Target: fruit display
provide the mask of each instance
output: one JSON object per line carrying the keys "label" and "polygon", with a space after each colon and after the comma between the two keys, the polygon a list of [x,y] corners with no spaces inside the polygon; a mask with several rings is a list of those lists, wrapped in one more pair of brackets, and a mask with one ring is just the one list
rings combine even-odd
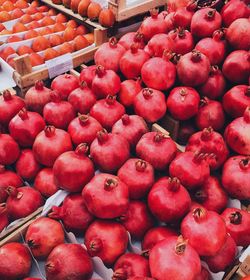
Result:
{"label": "fruit display", "polygon": [[[0,231],[13,221],[27,216],[49,201],[47,212],[27,225],[23,240],[19,242],[7,242],[0,247],[0,266],[0,279],[30,279],[32,257],[37,260],[44,273],[35,277],[57,280],[73,279],[102,280],[204,280],[221,279],[234,264],[239,256],[250,244],[250,215],[249,208],[250,194],[249,188],[250,172],[250,66],[249,41],[250,10],[248,1],[232,0],[225,4],[221,1],[169,1],[168,10],[160,13],[153,8],[149,17],[145,18],[136,32],[129,32],[118,39],[112,37],[98,48],[93,57],[95,62],[83,68],[79,76],[67,73],[58,76],[48,83],[37,81],[27,92],[23,99],[5,90],[0,99]],[[58,36],[42,35],[34,38],[37,50],[46,49],[64,40],[64,44],[75,40],[75,48],[85,48],[84,42],[75,35],[80,28],[74,21],[62,22],[65,29]],[[62,4],[93,19],[98,17],[105,21],[109,14],[94,1],[52,1],[56,4]],[[163,127],[166,116],[174,120],[179,127],[176,139]],[[49,27],[56,15],[42,17]],[[64,197],[58,202],[57,197],[60,193]],[[51,57],[50,51],[45,51],[46,57]]]}

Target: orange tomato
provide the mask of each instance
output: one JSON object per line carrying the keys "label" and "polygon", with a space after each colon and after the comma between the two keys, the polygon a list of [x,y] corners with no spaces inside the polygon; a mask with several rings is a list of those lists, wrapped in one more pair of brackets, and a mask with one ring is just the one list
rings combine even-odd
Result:
{"label": "orange tomato", "polygon": [[69,20],[66,25],[67,27],[76,28],[78,27],[78,25],[76,21],[74,20]]}
{"label": "orange tomato", "polygon": [[56,34],[52,34],[49,38],[49,40],[51,47],[52,47],[62,44],[64,42],[62,37],[61,36]]}
{"label": "orange tomato", "polygon": [[11,47],[7,47],[0,52],[0,57],[5,60],[12,54],[15,54],[16,53],[14,49]]}
{"label": "orange tomato", "polygon": [[54,9],[50,9],[48,12],[48,16],[56,16],[57,14],[56,10]]}
{"label": "orange tomato", "polygon": [[56,17],[56,22],[59,23],[64,23],[68,21],[66,16],[61,13],[59,13]]}
{"label": "orange tomato", "polygon": [[93,33],[89,33],[83,36],[87,39],[87,41],[90,43],[88,44],[93,44],[94,42],[94,34]]}
{"label": "orange tomato", "polygon": [[54,49],[50,48],[49,48],[44,51],[44,55],[43,56],[45,61],[52,59],[60,55],[60,53]]}
{"label": "orange tomato", "polygon": [[100,4],[93,2],[92,1],[88,7],[87,12],[87,16],[92,20],[98,19],[100,13],[102,9],[100,5]]}
{"label": "orange tomato", "polygon": [[39,2],[37,1],[31,1],[33,2],[29,5],[32,7],[36,7],[34,8],[39,7]]}
{"label": "orange tomato", "polygon": [[29,30],[28,29],[23,23],[19,22],[17,22],[13,27],[12,29],[13,33],[17,33],[25,31]]}
{"label": "orange tomato", "polygon": [[19,37],[15,35],[11,36],[7,39],[8,44],[9,43],[14,42],[18,42],[23,40]]}
{"label": "orange tomato", "polygon": [[17,0],[16,4],[15,2],[15,7],[22,9],[28,8],[29,7],[28,3],[24,0]]}
{"label": "orange tomato", "polygon": [[41,27],[40,23],[37,22],[37,21],[33,21],[27,25],[27,27],[29,30],[34,29]]}
{"label": "orange tomato", "polygon": [[87,11],[89,4],[90,6],[91,1],[89,0],[81,0],[78,6],[78,12],[82,17],[86,17],[87,15]]}
{"label": "orange tomato", "polygon": [[36,7],[34,7],[30,6],[30,7],[26,9],[25,13],[31,15],[35,15],[33,14],[37,13],[37,11],[38,11]]}
{"label": "orange tomato", "polygon": [[69,41],[73,40],[76,36],[76,29],[70,28],[72,27],[67,27],[64,32],[63,35],[63,37],[65,41]]}
{"label": "orange tomato", "polygon": [[81,25],[77,27],[76,30],[77,35],[83,35],[88,33],[88,30],[86,26],[82,25]]}
{"label": "orange tomato", "polygon": [[5,22],[11,20],[11,14],[6,11],[1,11],[0,14],[0,22]]}
{"label": "orange tomato", "polygon": [[39,12],[33,15],[33,20],[37,20],[36,21],[40,20],[45,16],[41,13]]}
{"label": "orange tomato", "polygon": [[37,53],[33,53],[29,55],[30,59],[30,60],[32,67],[43,64],[44,63],[44,59],[39,55]]}
{"label": "orange tomato", "polygon": [[63,43],[63,44],[59,46],[59,51],[61,55],[68,53],[70,53],[74,52],[74,46],[71,44],[67,42]]}
{"label": "orange tomato", "polygon": [[51,28],[47,27],[45,27],[46,28],[42,28],[40,31],[39,29],[39,34],[42,36],[47,35],[53,33],[53,30]]}
{"label": "orange tomato", "polygon": [[70,8],[71,2],[71,0],[62,0],[63,4],[66,8]]}
{"label": "orange tomato", "polygon": [[30,47],[23,45],[24,46],[20,46],[17,51],[17,52],[19,55],[30,54],[34,52]]}
{"label": "orange tomato", "polygon": [[250,275],[247,276],[241,279],[242,280],[250,280]]}
{"label": "orange tomato", "polygon": [[14,19],[20,18],[20,17],[24,15],[24,12],[19,8],[14,9],[11,13],[11,18]]}
{"label": "orange tomato", "polygon": [[78,36],[74,38],[74,45],[76,50],[80,50],[86,48],[89,44],[88,40],[82,35],[78,35]]}
{"label": "orange tomato", "polygon": [[48,12],[49,11],[49,7],[44,5],[37,8],[38,11],[43,13],[44,12]]}
{"label": "orange tomato", "polygon": [[54,28],[53,26],[53,31],[56,32],[64,31],[66,28],[66,26],[61,23],[55,23]]}
{"label": "orange tomato", "polygon": [[3,10],[7,11],[8,12],[14,10],[15,8],[14,4],[10,1],[6,0],[8,1],[5,1],[2,5]]}
{"label": "orange tomato", "polygon": [[115,21],[115,16],[113,12],[111,11],[113,10],[108,9],[104,9],[100,12],[99,17],[99,22],[102,26],[106,27],[110,27],[114,25]]}
{"label": "orange tomato", "polygon": [[71,4],[70,7],[73,12],[77,13],[78,11],[78,6],[81,0],[71,0]]}
{"label": "orange tomato", "polygon": [[38,36],[39,36],[38,32],[35,30],[29,30],[26,34],[25,32],[24,38],[25,40],[37,37]]}
{"label": "orange tomato", "polygon": [[34,40],[32,44],[32,49],[36,52],[42,51],[50,47],[50,43],[49,43],[48,39],[42,36],[37,36],[39,37],[34,38]]}
{"label": "orange tomato", "polygon": [[22,23],[26,24],[32,22],[33,20],[32,16],[28,14],[24,14],[20,19],[19,21]]}
{"label": "orange tomato", "polygon": [[42,20],[41,23],[43,26],[47,26],[55,24],[55,20],[53,19],[49,16],[45,16]]}

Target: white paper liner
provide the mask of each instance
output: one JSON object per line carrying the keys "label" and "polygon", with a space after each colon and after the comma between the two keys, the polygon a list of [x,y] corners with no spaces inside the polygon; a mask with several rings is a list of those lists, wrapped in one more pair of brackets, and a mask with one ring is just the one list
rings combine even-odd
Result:
{"label": "white paper liner", "polygon": [[0,91],[2,91],[6,89],[11,88],[16,86],[16,84],[12,77],[13,77],[13,75],[14,69],[6,62],[0,57],[0,62],[1,66],[0,73]]}

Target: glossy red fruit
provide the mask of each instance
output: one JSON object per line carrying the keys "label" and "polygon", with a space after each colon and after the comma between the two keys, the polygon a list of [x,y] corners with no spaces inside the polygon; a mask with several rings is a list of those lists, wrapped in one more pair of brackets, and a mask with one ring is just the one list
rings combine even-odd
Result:
{"label": "glossy red fruit", "polygon": [[184,237],[188,239],[190,245],[197,251],[200,256],[213,256],[217,254],[225,243],[227,235],[226,232],[227,232],[225,223],[219,214],[213,211],[209,211],[204,208],[195,208],[182,220],[181,227],[181,232]]}
{"label": "glossy red fruit", "polygon": [[173,16],[174,18],[174,12],[169,12],[169,13],[167,12],[166,14],[166,11],[161,12],[165,14],[162,14],[165,22],[166,24],[167,30],[170,31],[174,29],[174,21]]}
{"label": "glossy red fruit", "polygon": [[134,148],[140,139],[142,135],[149,131],[146,123],[143,118],[137,115],[129,115],[125,114],[113,125],[112,129],[112,133],[121,135],[126,138],[132,148]]}
{"label": "glossy red fruit", "polygon": [[142,34],[139,32],[128,32],[120,38],[119,43],[121,45],[127,50],[129,50],[132,44],[138,44],[139,48],[143,49],[145,47],[144,38],[143,34]]}
{"label": "glossy red fruit", "polygon": [[212,280],[212,277],[209,271],[203,266],[202,265],[201,270],[200,274],[193,280]]}
{"label": "glossy red fruit", "polygon": [[98,100],[91,109],[90,111],[90,115],[98,121],[102,126],[103,127],[108,130],[111,130],[113,125],[125,114],[125,109],[123,105],[117,101],[116,100],[116,96],[109,95],[104,99]]}
{"label": "glossy red fruit", "polygon": [[124,183],[116,176],[109,174],[105,173],[101,173],[94,176],[92,180],[83,188],[82,194],[86,205],[88,210],[94,215],[99,218],[106,219],[110,219],[121,216],[127,209],[129,201],[128,199],[129,195],[128,190],[128,186]]}
{"label": "glossy red fruit", "polygon": [[54,181],[54,174],[52,168],[43,168],[37,175],[34,181],[34,188],[40,192],[44,197],[49,197],[56,193],[57,192],[59,188],[56,185]]}
{"label": "glossy red fruit", "polygon": [[29,275],[31,267],[32,261],[30,253],[27,247],[23,244],[15,242],[11,242],[4,245],[0,248],[0,275],[1,279],[12,280],[17,279],[21,279]]}
{"label": "glossy red fruit", "polygon": [[221,215],[221,216],[224,220],[226,224],[227,230],[230,235],[234,240],[237,246],[249,246],[250,242],[250,234],[249,230],[250,224],[250,215],[247,211],[234,208],[226,208]]}
{"label": "glossy red fruit", "polygon": [[87,155],[88,151],[88,147],[86,143],[83,143],[78,145],[75,151],[69,151],[62,154],[58,157],[54,163],[53,168],[54,175],[55,177],[55,181],[56,185],[65,190],[69,192],[78,192],[82,191],[83,187],[89,182],[94,175],[94,166],[92,162]]}
{"label": "glossy red fruit", "polygon": [[222,176],[222,184],[226,191],[233,197],[240,199],[246,200],[250,199],[250,191],[248,185],[248,184],[250,177],[250,157],[248,156],[233,156],[228,159],[225,163],[223,167]]}
{"label": "glossy red fruit", "polygon": [[7,90],[5,90],[0,97],[0,124],[5,125],[3,126],[8,126],[10,120],[24,107],[25,107],[25,103],[24,100],[19,97],[15,95],[13,95]]}
{"label": "glossy red fruit", "polygon": [[[93,273],[93,265],[91,259],[84,248],[79,244],[61,244],[56,246],[50,254],[47,260],[45,265],[46,277],[47,280],[61,280],[66,279],[75,275],[75,280],[89,280]],[[57,261],[60,260],[60,262]]]}
{"label": "glossy red fruit", "polygon": [[92,89],[97,99],[104,98],[109,95],[115,95],[119,92],[121,84],[120,78],[119,77],[114,71],[110,70],[106,70],[103,66],[100,65],[96,67],[96,74],[93,80],[92,85]]}
{"label": "glossy red fruit", "polygon": [[173,45],[173,43],[168,34],[163,33],[159,33],[159,34],[154,35],[150,40],[144,49],[144,51],[148,53],[151,57],[162,57],[165,50],[167,50],[172,51]]}
{"label": "glossy red fruit", "polygon": [[181,57],[177,64],[177,74],[180,81],[184,86],[192,86],[190,87],[198,86],[206,82],[209,76],[210,68],[210,63],[208,59],[205,55],[200,52],[196,50],[193,50],[193,51],[186,54]]}
{"label": "glossy red fruit", "polygon": [[150,210],[157,219],[161,221],[166,223],[170,223],[178,221],[181,219],[189,212],[191,204],[191,199],[186,189],[182,186],[177,178],[163,177],[156,182],[153,186],[149,193],[148,198],[148,203]]}
{"label": "glossy red fruit", "polygon": [[126,230],[123,225],[112,221],[96,220],[89,226],[86,232],[84,242],[91,257],[97,256],[101,258],[105,265],[110,266],[118,259],[118,257],[125,253],[128,243],[128,235]]}
{"label": "glossy red fruit", "polygon": [[18,145],[12,137],[8,134],[4,134],[0,132],[0,165],[8,165],[12,164],[18,159],[20,152],[19,146]]}
{"label": "glossy red fruit", "polygon": [[244,112],[249,105],[250,107],[250,86],[244,85],[237,85],[232,88],[228,91],[226,93],[223,97],[223,108],[231,117],[235,118],[243,116]]}
{"label": "glossy red fruit", "polygon": [[83,84],[84,81],[90,89],[92,86],[92,82],[95,76],[96,69],[96,65],[92,65],[84,68],[83,68],[80,74],[79,80],[81,85],[82,84]]}
{"label": "glossy red fruit", "polygon": [[250,153],[250,134],[246,131],[249,131],[250,127],[250,107],[247,107],[242,117],[237,118],[230,123],[226,128],[224,133],[224,137],[226,141],[226,142],[232,150],[239,154],[244,155],[249,155]]}
{"label": "glossy red fruit", "polygon": [[70,135],[66,132],[60,129],[57,129],[53,126],[46,126],[44,130],[38,134],[33,145],[33,150],[36,160],[40,163],[48,167],[52,167],[57,157],[63,153],[72,150],[72,145],[70,137]]}
{"label": "glossy red fruit", "polygon": [[82,195],[78,194],[69,194],[65,199],[61,207],[53,206],[52,208],[52,212],[48,214],[50,218],[58,219],[62,220],[63,223],[66,230],[72,232],[77,233],[81,233],[85,231],[93,220],[94,218],[92,214],[88,211],[83,198]]}
{"label": "glossy red fruit", "polygon": [[224,127],[225,121],[225,116],[222,105],[219,101],[211,100],[210,100],[206,97],[205,97],[201,99],[200,106],[199,110],[196,116],[195,120],[197,127],[201,130],[205,128],[212,127],[215,131],[219,131],[220,130]]}
{"label": "glossy red fruit", "polygon": [[52,219],[45,217],[40,217],[29,225],[25,236],[25,240],[30,248],[33,254],[36,258],[41,259],[47,258],[51,251],[58,245],[64,243],[64,233],[62,225],[58,222]]}
{"label": "glossy red fruit", "polygon": [[177,27],[188,28],[189,30],[191,23],[191,21],[196,9],[197,9],[197,4],[193,1],[191,1],[187,3],[187,5],[176,10],[173,16],[173,21],[175,26]]}
{"label": "glossy red fruit", "polygon": [[37,135],[43,130],[45,126],[45,122],[41,115],[35,112],[30,112],[28,111],[24,108],[22,108],[17,115],[13,118],[12,119],[9,124],[9,130],[10,134],[17,142],[20,146],[25,147],[32,147],[33,144]]}
{"label": "glossy red fruit", "polygon": [[[193,280],[200,273],[201,269],[201,265],[199,257],[196,251],[191,247],[190,243],[186,241],[181,237],[170,237],[156,244],[150,252],[149,259],[150,269],[152,277],[153,277],[159,280],[164,280],[166,276],[170,279],[174,279]],[[180,263],[183,264],[181,271],[180,269]]]}
{"label": "glossy red fruit", "polygon": [[112,278],[113,280],[117,280],[128,279],[129,277],[136,276],[146,277],[151,275],[150,273],[148,260],[141,256],[137,254],[133,253],[127,253],[123,255],[116,261],[116,262],[114,266],[114,273]]}
{"label": "glossy red fruit", "polygon": [[9,223],[9,221],[5,205],[5,203],[0,203],[0,234],[1,232]]}
{"label": "glossy red fruit", "polygon": [[72,75],[68,74],[63,74],[65,75],[60,75],[55,78],[52,82],[51,85],[51,89],[57,91],[60,95],[62,99],[63,100],[67,100],[68,97],[70,93],[74,90],[79,87],[79,82],[78,78]]}
{"label": "glossy red fruit", "polygon": [[32,87],[26,92],[25,97],[25,101],[28,110],[38,112],[36,113],[42,114],[43,110],[43,108],[50,100],[50,92],[51,90],[49,88],[45,87],[43,81],[38,81],[34,84],[36,85]]}
{"label": "glossy red fruit", "polygon": [[200,98],[199,94],[198,93],[195,89],[188,87],[177,87],[173,89],[172,89],[167,99],[167,107],[170,113],[175,119],[180,120],[187,120],[194,116],[198,113]]}
{"label": "glossy red fruit", "polygon": [[192,51],[194,47],[194,42],[192,34],[189,31],[182,28],[178,28],[169,32],[168,36],[172,41],[172,51],[175,53],[183,55],[187,53]]}
{"label": "glossy red fruit", "polygon": [[135,96],[133,106],[134,104],[134,109],[136,114],[144,118],[147,122],[152,123],[153,123],[159,120],[165,115],[167,108],[165,97],[164,93],[158,90],[151,88],[144,88]]}
{"label": "glossy red fruit", "polygon": [[129,144],[125,137],[115,134],[109,133],[105,130],[102,130],[97,133],[97,137],[92,143],[90,147],[90,155],[96,165],[102,170],[106,172],[113,172],[117,171],[130,156]]}
{"label": "glossy red fruit", "polygon": [[142,90],[141,83],[141,79],[139,78],[136,80],[126,80],[121,83],[121,87],[118,95],[120,103],[129,108],[133,106],[134,99],[137,94]]}
{"label": "glossy red fruit", "polygon": [[162,170],[166,169],[169,164],[174,158],[177,152],[177,148],[176,145],[172,139],[167,135],[162,133],[156,132],[149,132],[145,134],[144,134],[137,144],[136,149],[136,153],[138,157],[148,162],[157,170]]}
{"label": "glossy red fruit", "polygon": [[196,189],[201,186],[210,175],[210,171],[209,166],[206,159],[207,158],[206,154],[202,153],[187,152],[182,153],[178,154],[176,158],[172,161],[169,167],[169,173],[171,177],[176,177],[180,180],[181,184],[189,190]]}
{"label": "glossy red fruit", "polygon": [[42,197],[40,193],[34,189],[30,187],[21,187],[17,189],[10,186],[11,187],[8,187],[7,191],[9,195],[6,206],[8,215],[9,216],[11,220],[15,220],[26,217],[27,216],[31,214],[35,211],[41,206],[42,206],[44,202]]}

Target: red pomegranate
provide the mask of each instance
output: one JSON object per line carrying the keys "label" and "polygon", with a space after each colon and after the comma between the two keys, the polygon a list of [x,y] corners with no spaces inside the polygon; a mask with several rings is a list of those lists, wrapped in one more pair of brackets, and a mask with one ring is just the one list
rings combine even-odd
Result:
{"label": "red pomegranate", "polygon": [[194,42],[192,34],[189,31],[182,28],[176,28],[168,33],[168,37],[172,40],[172,50],[173,52],[178,54],[183,55],[187,53],[192,51],[194,47]]}
{"label": "red pomegranate", "polygon": [[105,265],[110,266],[118,259],[118,257],[125,253],[128,243],[128,235],[126,230],[123,225],[112,221],[104,220],[96,220],[89,226],[86,232],[84,242],[91,257],[96,256],[101,258]]}
{"label": "red pomegranate", "polygon": [[90,147],[90,155],[96,165],[102,170],[106,172],[113,172],[117,171],[130,156],[129,144],[125,137],[115,134],[109,133],[104,129],[97,133],[97,137],[92,143]]}
{"label": "red pomegranate", "polygon": [[166,23],[167,31],[170,31],[174,29],[174,21],[173,16],[174,18],[174,12],[172,12],[168,13],[167,11],[163,11],[160,15],[163,13],[164,13],[163,16],[165,23]]}
{"label": "red pomegranate", "polygon": [[119,43],[121,45],[127,50],[129,50],[132,44],[138,44],[139,48],[143,49],[145,47],[144,38],[143,34],[142,34],[139,32],[128,32],[120,38]]}
{"label": "red pomegranate", "polygon": [[0,203],[0,234],[1,232],[9,223],[9,221],[6,209],[6,204],[4,203]]}
{"label": "red pomegranate", "polygon": [[19,146],[11,136],[7,134],[4,134],[0,132],[0,165],[8,165],[12,164],[18,159],[20,152]]}
{"label": "red pomegranate", "polygon": [[164,170],[175,157],[175,156],[177,152],[177,148],[175,143],[168,135],[158,132],[148,132],[143,135],[139,141],[136,146],[136,153],[138,157],[148,162],[157,170]]}
{"label": "red pomegranate", "polygon": [[25,147],[32,147],[32,146],[37,135],[43,130],[45,126],[45,122],[41,115],[35,112],[29,112],[24,108],[22,108],[16,116],[12,118],[12,119],[9,124],[9,130],[10,134],[17,142],[20,146]]}
{"label": "red pomegranate", "polygon": [[151,57],[162,57],[165,49],[166,50],[172,51],[173,47],[173,43],[168,34],[163,33],[159,33],[159,34],[154,35],[150,40],[144,49]]}
{"label": "red pomegranate", "polygon": [[212,277],[209,271],[203,266],[201,266],[201,271],[199,275],[194,279],[196,280],[212,280]]}
{"label": "red pomegranate", "polygon": [[53,126],[46,126],[44,130],[38,134],[33,145],[33,150],[36,160],[40,163],[48,167],[52,167],[57,157],[61,154],[67,151],[72,150],[72,145],[70,137],[70,135],[66,132],[60,129],[57,129]]}
{"label": "red pomegranate", "polygon": [[105,173],[101,173],[94,176],[92,180],[83,188],[82,194],[86,205],[90,213],[94,215],[99,218],[106,219],[110,219],[121,216],[127,209],[129,201],[128,199],[129,195],[127,185],[121,181],[118,177],[110,174]]}
{"label": "red pomegranate", "polygon": [[93,87],[92,86],[92,82],[95,76],[96,68],[96,66],[94,65],[90,65],[92,66],[85,67],[82,69],[80,75],[79,80],[81,85],[85,83],[86,83],[89,88]]}
{"label": "red pomegranate", "polygon": [[181,232],[184,238],[188,239],[189,244],[197,251],[200,256],[213,256],[217,254],[222,248],[225,243],[227,235],[227,231],[226,226],[224,221],[219,214],[213,211],[209,211],[204,208],[200,207],[201,208],[195,208],[182,220],[181,227]]}
{"label": "red pomegranate", "polygon": [[121,87],[119,93],[119,100],[122,105],[129,108],[133,106],[134,99],[137,94],[142,90],[141,83],[141,79],[139,78],[136,80],[126,80],[121,83]]}
{"label": "red pomegranate", "polygon": [[64,243],[64,233],[62,225],[58,222],[52,219],[45,217],[40,217],[30,224],[28,228],[25,236],[25,240],[32,252],[35,257],[40,259],[47,258],[51,251],[58,245]]}

